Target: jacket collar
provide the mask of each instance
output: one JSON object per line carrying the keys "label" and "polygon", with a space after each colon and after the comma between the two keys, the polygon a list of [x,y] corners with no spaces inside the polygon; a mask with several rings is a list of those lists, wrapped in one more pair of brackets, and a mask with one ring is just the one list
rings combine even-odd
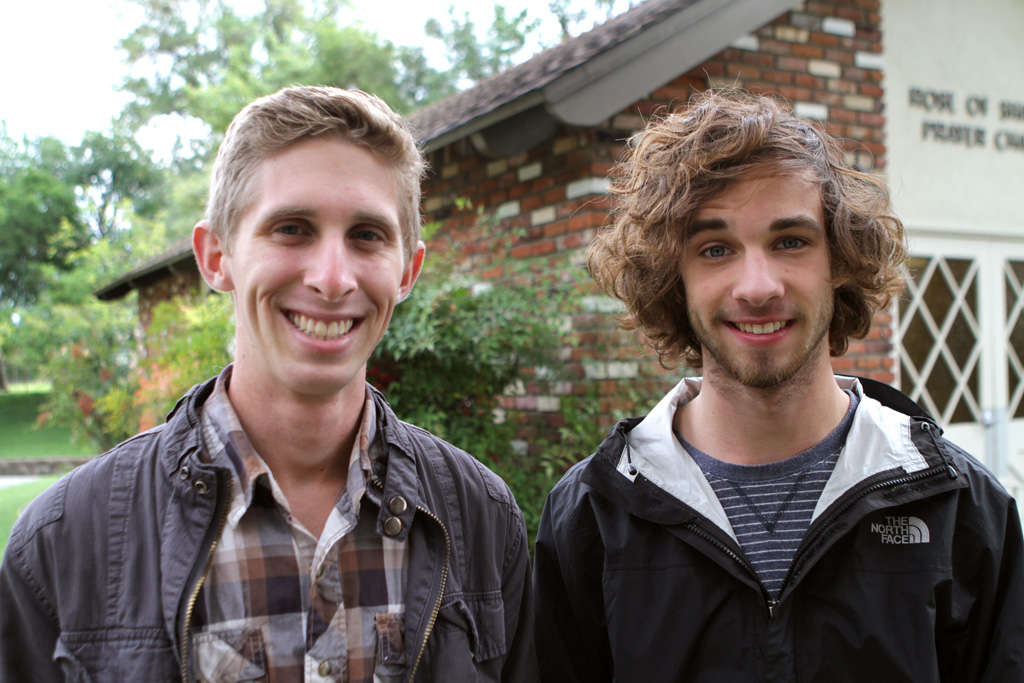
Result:
{"label": "jacket collar", "polygon": [[[381,393],[368,384],[376,411],[376,438],[381,440],[381,455],[373,464],[373,476],[384,485],[378,521],[378,532],[383,533],[384,524],[390,517],[398,517],[402,523],[400,532],[392,537],[400,541],[407,537],[416,507],[422,504],[424,494],[418,472],[415,447],[408,426],[397,418]],[[176,404],[168,415],[161,451],[162,467],[173,482],[180,483],[178,474],[186,464],[193,467],[211,467],[200,462],[199,454],[202,446],[199,409],[212,392],[216,381],[216,377],[191,388]],[[389,502],[400,496],[405,502],[404,509],[399,515],[394,512]]]}
{"label": "jacket collar", "polygon": [[[645,418],[630,429],[623,424],[615,431],[614,450],[604,456],[612,458],[616,475],[628,483],[649,485],[681,502],[735,539],[733,531],[726,514],[706,477],[674,436],[672,424],[676,410],[700,393],[702,379],[685,377],[665,396]],[[893,471],[912,473],[930,466],[911,440],[911,416],[884,406],[877,400],[865,394],[860,382],[857,378],[836,376],[839,387],[853,391],[860,399],[847,440],[835,469],[820,498],[814,513],[814,520],[848,490],[871,476]]]}

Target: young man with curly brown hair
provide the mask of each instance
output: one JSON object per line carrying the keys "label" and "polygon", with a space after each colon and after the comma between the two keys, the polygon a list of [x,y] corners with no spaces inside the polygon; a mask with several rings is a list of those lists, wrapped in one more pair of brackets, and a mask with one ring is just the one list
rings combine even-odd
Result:
{"label": "young man with curly brown hair", "polygon": [[830,360],[868,332],[874,315],[901,291],[905,236],[880,179],[850,168],[837,141],[770,98],[730,91],[705,93],[684,110],[648,125],[617,172],[613,189],[619,200],[614,223],[591,246],[589,265],[598,285],[625,305],[621,321],[668,365],[684,362],[703,376],[684,378],[646,417],[621,421],[593,456],[571,469],[548,497],[535,553],[538,652],[545,681],[710,681],[1015,681],[1024,679],[1024,554],[1016,503],[981,464],[942,437],[940,428],[911,401],[886,385],[833,375]]}

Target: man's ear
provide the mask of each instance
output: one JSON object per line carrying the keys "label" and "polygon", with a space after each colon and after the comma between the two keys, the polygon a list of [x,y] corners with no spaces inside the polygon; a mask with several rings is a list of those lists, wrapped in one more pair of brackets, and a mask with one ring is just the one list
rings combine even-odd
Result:
{"label": "man's ear", "polygon": [[418,278],[421,271],[425,255],[425,245],[422,241],[418,241],[413,254],[403,274],[400,289],[399,301],[403,301],[411,292]]}
{"label": "man's ear", "polygon": [[203,277],[210,286],[217,291],[226,292],[234,290],[234,286],[230,270],[230,259],[227,254],[224,243],[211,229],[208,221],[201,221],[195,226],[192,236],[192,245],[196,260]]}

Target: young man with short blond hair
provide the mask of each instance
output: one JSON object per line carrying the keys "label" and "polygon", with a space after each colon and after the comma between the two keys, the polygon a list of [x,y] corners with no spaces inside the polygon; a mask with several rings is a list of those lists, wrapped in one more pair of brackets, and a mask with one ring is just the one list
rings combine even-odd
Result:
{"label": "young man with short blond hair", "polygon": [[424,161],[404,122],[376,97],[333,87],[295,87],[256,100],[232,122],[215,162],[206,217],[193,231],[193,247],[202,275],[214,289],[232,293],[236,315],[235,362],[180,400],[165,425],[133,438],[65,477],[29,507],[12,532],[0,573],[0,679],[14,681],[456,681],[532,681],[535,676],[527,538],[523,519],[507,486],[471,456],[394,416],[382,395],[365,382],[367,360],[385,333],[395,307],[413,289],[424,259],[418,204]]}

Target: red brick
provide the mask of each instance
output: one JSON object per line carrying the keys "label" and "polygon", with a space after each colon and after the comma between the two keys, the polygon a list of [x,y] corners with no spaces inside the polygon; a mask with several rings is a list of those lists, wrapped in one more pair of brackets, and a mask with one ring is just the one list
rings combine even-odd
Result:
{"label": "red brick", "polygon": [[810,43],[826,47],[837,47],[839,44],[839,36],[832,34],[821,32],[811,32],[809,38]]}
{"label": "red brick", "polygon": [[792,84],[794,80],[794,74],[790,72],[771,70],[763,73],[762,75],[762,79],[769,82],[779,84]]}
{"label": "red brick", "polygon": [[854,53],[846,50],[836,49],[828,49],[825,53],[825,57],[827,60],[834,61],[841,64],[853,65],[855,60]]}
{"label": "red brick", "polygon": [[800,58],[783,56],[778,58],[777,63],[778,68],[788,71],[807,72],[807,60]]}
{"label": "red brick", "polygon": [[798,73],[794,75],[794,81],[797,85],[811,88],[817,90],[824,90],[825,86],[825,80],[819,77],[809,74]]}
{"label": "red brick", "polygon": [[545,205],[555,204],[565,200],[565,193],[566,189],[563,185],[558,187],[554,187],[543,195],[542,202]]}
{"label": "red brick", "polygon": [[863,83],[859,85],[859,93],[871,97],[882,97],[884,94],[884,88],[875,84]]}
{"label": "red brick", "polygon": [[792,50],[794,56],[810,59],[819,59],[823,57],[824,51],[822,47],[814,45],[804,44],[794,44]]}

